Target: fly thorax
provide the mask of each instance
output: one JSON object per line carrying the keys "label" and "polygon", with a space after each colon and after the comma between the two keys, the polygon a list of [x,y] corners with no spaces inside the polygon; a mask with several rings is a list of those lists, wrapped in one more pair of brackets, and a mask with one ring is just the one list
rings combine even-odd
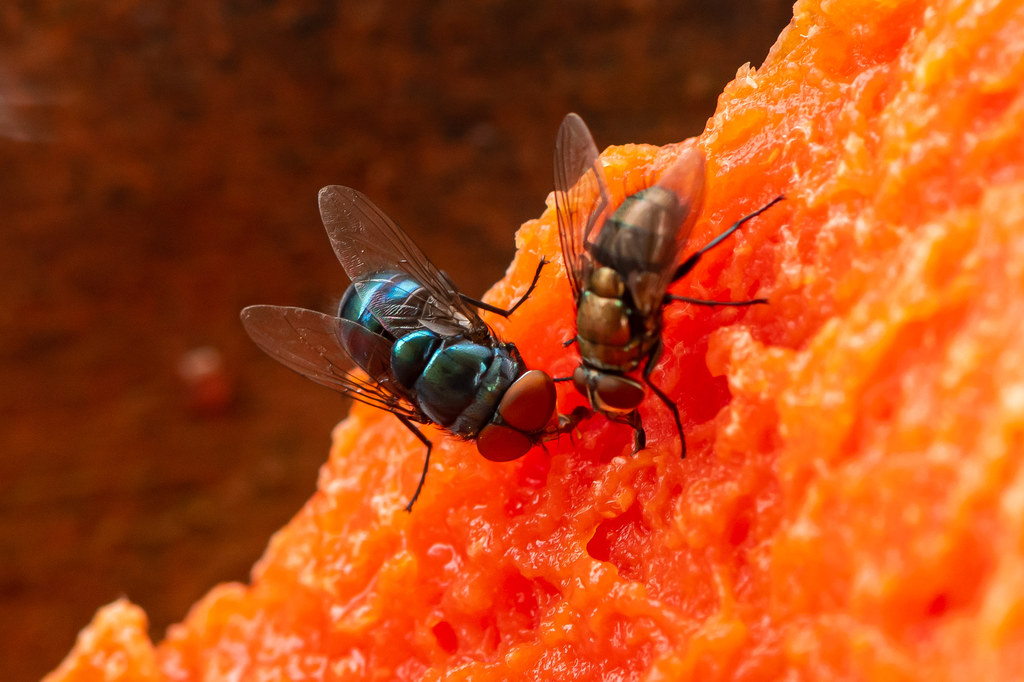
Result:
{"label": "fly thorax", "polygon": [[585,292],[581,297],[577,320],[577,328],[578,340],[602,346],[620,347],[628,344],[631,337],[627,307],[620,299],[608,299],[596,296],[590,292]]}
{"label": "fly thorax", "polygon": [[464,435],[454,425],[457,419],[476,399],[482,384],[493,381],[490,374],[499,368],[491,369],[495,359],[493,348],[465,341],[460,341],[439,347],[430,355],[420,375],[414,382],[413,390],[417,404],[432,421],[460,435]]}
{"label": "fly thorax", "polygon": [[501,401],[517,377],[524,371],[517,354],[514,358],[503,345],[492,350],[493,356],[492,362],[478,380],[473,398],[451,424],[449,428],[455,434],[469,438],[476,437],[480,432],[494,417]]}
{"label": "fly thorax", "polygon": [[625,292],[625,285],[617,271],[609,267],[598,267],[591,274],[587,289],[596,295],[605,298],[622,298]]}
{"label": "fly thorax", "polygon": [[635,380],[620,374],[600,371],[586,366],[580,366],[574,371],[573,382],[577,390],[587,398],[594,409],[612,417],[621,416],[632,412],[642,402],[644,395],[643,386]]}
{"label": "fly thorax", "polygon": [[629,310],[623,298],[625,287],[617,272],[607,267],[596,268],[590,278],[589,284],[580,297],[577,315],[577,331],[579,339],[595,344],[611,346],[627,345],[630,339]]}
{"label": "fly thorax", "polygon": [[643,271],[635,271],[629,275],[629,289],[632,294],[633,304],[638,314],[643,317],[650,318],[656,316],[662,305],[665,293],[664,289],[665,283],[665,278],[657,272]]}

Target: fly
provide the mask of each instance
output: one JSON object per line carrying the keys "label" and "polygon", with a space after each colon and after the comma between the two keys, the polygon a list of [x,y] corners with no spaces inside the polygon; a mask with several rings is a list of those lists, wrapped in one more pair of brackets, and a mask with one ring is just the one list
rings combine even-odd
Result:
{"label": "fly", "polygon": [[[695,143],[686,146],[656,184],[626,198],[613,212],[610,206],[610,195],[595,142],[581,117],[570,112],[560,125],[555,148],[555,196],[560,242],[577,312],[577,332],[574,339],[582,359],[572,377],[574,385],[589,401],[594,410],[634,428],[634,452],[646,447],[646,436],[638,409],[648,387],[673,414],[684,458],[686,447],[678,408],[650,378],[664,348],[661,337],[662,307],[676,300],[705,306],[743,306],[768,303],[762,298],[740,301],[714,301],[667,294],[668,287],[691,271],[705,253],[723,241],[751,219],[784,198],[780,197],[742,218],[680,264],[680,257],[701,209],[705,180],[703,155]],[[642,367],[641,382],[627,375]]]}
{"label": "fly", "polygon": [[[319,209],[334,252],[351,281],[335,316],[295,307],[258,305],[245,308],[240,316],[247,333],[260,348],[293,371],[361,402],[390,412],[426,446],[426,456],[417,488],[405,509],[410,512],[424,485],[433,443],[415,425],[435,423],[459,438],[474,440],[481,455],[493,461],[509,461],[522,456],[537,443],[560,432],[554,418],[556,393],[553,379],[543,371],[527,369],[515,345],[500,341],[476,312],[481,308],[508,318],[531,293],[546,262],[542,260],[525,295],[509,309],[500,309],[460,294],[447,276],[435,267],[397,224],[360,192],[343,186],[328,186],[319,192]],[[359,367],[367,377],[351,370]]]}

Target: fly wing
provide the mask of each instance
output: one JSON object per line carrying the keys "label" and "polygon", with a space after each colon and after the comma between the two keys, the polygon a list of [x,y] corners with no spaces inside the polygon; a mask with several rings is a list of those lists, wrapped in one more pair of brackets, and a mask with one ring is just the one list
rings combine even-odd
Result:
{"label": "fly wing", "polygon": [[592,229],[603,220],[603,214],[609,203],[609,194],[597,148],[587,126],[577,114],[571,113],[564,118],[557,134],[554,157],[556,211],[564,263],[576,302],[585,286],[592,263],[587,247]]}
{"label": "fly wing", "polygon": [[[391,333],[398,337],[423,328],[445,335],[465,334],[473,339],[488,334],[489,330],[472,307],[463,300],[449,278],[438,270],[395,222],[363,194],[351,188],[335,185],[321,189],[319,195],[320,213],[336,256],[371,311]],[[413,305],[394,305],[366,298],[363,293],[376,278],[388,271],[401,271],[423,286],[428,294]]]}
{"label": "fly wing", "polygon": [[361,346],[365,351],[366,365],[388,367],[392,342],[346,320],[321,313],[296,307],[257,305],[242,309],[241,320],[246,332],[263,351],[290,369],[317,383],[342,393],[357,401],[394,413],[420,423],[427,421],[426,417],[405,397],[389,389],[389,382],[385,376],[381,381],[368,380],[349,370],[356,364],[345,348],[342,340],[357,335]]}
{"label": "fly wing", "polygon": [[694,139],[686,143],[676,161],[665,170],[658,182],[646,191],[639,212],[647,212],[649,220],[636,216],[637,220],[649,234],[647,239],[636,239],[631,242],[640,252],[630,255],[630,262],[647,264],[645,268],[637,268],[628,274],[626,281],[638,310],[644,314],[653,314],[662,303],[665,292],[671,282],[693,227],[702,208],[705,180],[705,162],[703,154]]}

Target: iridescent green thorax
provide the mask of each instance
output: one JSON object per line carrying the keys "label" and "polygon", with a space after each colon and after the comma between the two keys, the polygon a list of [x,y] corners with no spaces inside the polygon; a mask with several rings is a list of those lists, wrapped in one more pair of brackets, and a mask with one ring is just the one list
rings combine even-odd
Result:
{"label": "iridescent green thorax", "polygon": [[464,437],[473,437],[489,421],[497,406],[498,401],[517,376],[522,373],[523,368],[501,348],[489,348],[475,344],[464,342],[451,345],[433,353],[420,376],[413,386],[422,409],[435,422]]}

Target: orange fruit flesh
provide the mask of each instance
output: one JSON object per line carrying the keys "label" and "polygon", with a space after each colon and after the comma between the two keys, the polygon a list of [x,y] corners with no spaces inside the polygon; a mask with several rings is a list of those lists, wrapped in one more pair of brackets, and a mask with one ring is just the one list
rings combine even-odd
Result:
{"label": "orange fruit flesh", "polygon": [[[391,415],[357,405],[338,429],[315,496],[272,540],[249,585],[218,586],[154,647],[147,639],[142,611],[124,601],[103,609],[50,680],[349,679],[810,679],[1015,679],[1024,667],[1024,473],[1024,143],[1024,9],[1019,2],[846,2],[797,2],[795,16],[761,69],[741,68],[699,141],[709,160],[705,209],[691,236],[692,249],[782,192],[787,197],[710,254],[673,292],[711,299],[770,298],[770,305],[726,310],[675,304],[665,310],[666,351],[653,377],[676,400],[683,415],[689,455],[681,462],[672,417],[651,394],[642,407],[650,448],[630,457],[630,430],[595,415],[576,434],[506,465],[485,461],[471,444],[425,428],[435,447],[431,470],[413,514],[401,511],[417,482],[424,449]],[[560,342],[574,335],[573,304],[559,259],[510,321],[492,320],[503,338],[517,342],[529,367],[568,377],[578,361]],[[559,254],[551,200],[547,212],[519,230],[519,255],[487,300],[505,305],[525,290],[540,257]],[[652,183],[679,149],[625,144],[603,156],[617,199]],[[559,385],[560,412],[582,403],[569,384]]]}

